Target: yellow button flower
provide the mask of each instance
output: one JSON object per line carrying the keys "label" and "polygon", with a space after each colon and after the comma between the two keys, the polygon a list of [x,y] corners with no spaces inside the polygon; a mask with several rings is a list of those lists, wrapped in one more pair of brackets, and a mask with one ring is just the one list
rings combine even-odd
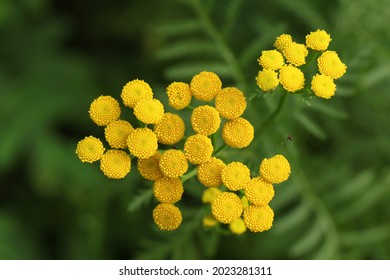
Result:
{"label": "yellow button flower", "polygon": [[317,60],[320,73],[324,75],[330,76],[334,79],[338,79],[340,78],[345,74],[347,67],[340,59],[338,55],[335,51],[326,51],[321,54],[321,55]]}
{"label": "yellow button flower", "polygon": [[190,105],[192,97],[191,92],[190,86],[188,84],[181,82],[173,82],[167,87],[166,92],[168,97],[168,101],[170,106],[177,110],[181,110],[185,108],[189,105]]}
{"label": "yellow button flower", "polygon": [[282,67],[279,73],[279,78],[280,82],[284,89],[290,92],[295,92],[303,88],[304,86],[305,80],[303,72],[299,69],[291,65],[287,65]]}
{"label": "yellow button flower", "polygon": [[218,158],[212,157],[209,160],[199,165],[197,172],[197,177],[198,179],[204,186],[209,187],[217,187],[221,185],[222,185],[221,174],[222,170],[225,166],[224,162]]}
{"label": "yellow button flower", "polygon": [[182,221],[182,216],[181,212],[179,208],[171,204],[167,204],[161,203],[154,208],[153,213],[153,220],[160,230],[165,230],[169,231],[177,229],[180,225]]}
{"label": "yellow button flower", "polygon": [[112,122],[106,126],[104,131],[106,140],[111,147],[112,148],[119,149],[123,149],[127,147],[127,141],[126,143],[127,138],[129,135],[134,129],[130,123],[126,121],[122,120],[118,120]]}
{"label": "yellow button flower", "polygon": [[281,53],[277,50],[264,50],[266,51],[262,51],[261,55],[258,60],[259,64],[265,69],[273,70],[277,70],[281,68],[284,64],[284,59],[282,53]]}
{"label": "yellow button flower", "polygon": [[239,117],[241,118],[231,119],[225,123],[222,129],[222,137],[225,143],[229,146],[235,148],[244,148],[248,146],[252,141],[254,137],[254,129],[252,125],[246,119]]}
{"label": "yellow button flower", "polygon": [[241,197],[242,204],[244,209],[248,207],[249,206],[249,202],[246,196],[245,195]]}
{"label": "yellow button flower", "polygon": [[200,164],[209,160],[211,156],[214,149],[211,140],[206,136],[199,134],[198,134],[188,137],[184,145],[184,151],[185,155],[189,162],[193,164]]}
{"label": "yellow button flower", "polygon": [[229,224],[229,228],[232,233],[238,235],[240,235],[246,232],[247,227],[246,226],[243,219],[241,218],[240,218],[235,221]]}
{"label": "yellow button flower", "polygon": [[264,158],[260,165],[259,171],[262,177],[267,181],[272,184],[278,184],[283,182],[287,180],[291,172],[290,164],[289,163],[287,159],[282,155],[278,154],[270,158]]}
{"label": "yellow button flower", "polygon": [[180,141],[184,137],[185,131],[185,123],[179,115],[171,113],[165,113],[163,117],[154,127],[154,131],[157,137],[159,142],[166,145],[171,145],[175,144]]}
{"label": "yellow button flower", "polygon": [[257,85],[258,85],[261,90],[265,91],[269,91],[273,90],[279,85],[279,81],[277,73],[275,71],[267,69],[265,69],[261,71],[260,70],[256,78]]}
{"label": "yellow button flower", "polygon": [[148,83],[147,83],[142,80],[135,79],[127,83],[123,88],[121,93],[121,97],[123,102],[125,106],[132,108],[134,108],[134,107],[139,100],[148,99],[152,99],[153,97],[153,93]]}
{"label": "yellow button flower", "polygon": [[283,53],[286,58],[287,62],[288,62],[295,66],[300,66],[305,64],[306,62],[306,56],[308,55],[308,51],[305,45],[294,42],[292,42],[286,46],[283,52]]}
{"label": "yellow button flower", "polygon": [[251,180],[249,168],[247,166],[240,162],[234,162],[227,164],[223,169],[221,173],[221,178],[223,183],[229,190],[236,191],[243,189],[250,181]]}
{"label": "yellow button flower", "polygon": [[164,176],[159,167],[159,159],[160,161],[161,154],[157,151],[154,155],[148,158],[144,159],[138,159],[137,166],[139,173],[142,177],[148,180],[154,181]]}
{"label": "yellow button flower", "polygon": [[275,39],[274,47],[281,52],[283,52],[283,51],[287,45],[293,42],[291,35],[287,34],[283,34],[279,36]]}
{"label": "yellow button flower", "polygon": [[331,98],[334,95],[336,90],[336,86],[332,77],[320,74],[316,74],[313,78],[311,84],[311,88],[315,95],[321,98],[327,99]]}
{"label": "yellow button flower", "polygon": [[255,205],[259,206],[268,205],[274,196],[274,189],[272,185],[266,181],[261,177],[257,177],[252,179],[251,179],[249,183],[244,187],[245,193],[245,195],[250,202]]}
{"label": "yellow button flower", "polygon": [[214,200],[216,196],[222,192],[222,191],[215,187],[212,187],[205,189],[202,195],[202,202],[206,204],[209,203],[210,203]]}
{"label": "yellow button flower", "polygon": [[183,186],[180,179],[176,178],[161,177],[154,182],[153,189],[153,193],[156,200],[162,203],[167,203],[172,204],[177,202],[182,199],[181,198],[184,191]]}
{"label": "yellow button flower", "polygon": [[162,155],[160,159],[159,164],[160,169],[165,176],[171,178],[177,178],[181,176],[187,172],[188,168],[188,163],[186,158],[184,154],[181,150],[170,149],[170,150],[165,151]]}
{"label": "yellow button flower", "polygon": [[90,118],[94,121],[93,122],[99,126],[105,126],[112,122],[120,118],[121,110],[119,104],[117,100],[110,96],[100,96],[93,101],[90,106],[89,111]]}
{"label": "yellow button flower", "polygon": [[204,215],[202,222],[203,226],[207,228],[210,228],[218,224],[218,221],[210,214],[205,216]]}
{"label": "yellow button flower", "polygon": [[84,162],[91,163],[100,160],[100,159],[103,154],[105,150],[105,149],[102,142],[97,138],[92,136],[88,136],[78,142],[76,149],[76,153],[81,161]]}
{"label": "yellow button flower", "polygon": [[229,224],[237,220],[242,215],[243,209],[241,201],[239,197],[235,193],[229,192],[223,192],[218,194],[211,203],[211,208],[212,214],[217,221],[224,224]]}
{"label": "yellow button flower", "polygon": [[310,34],[306,35],[306,45],[307,47],[317,51],[324,51],[328,48],[329,44],[332,40],[330,36],[326,31],[317,29],[319,30],[313,31],[315,32],[310,32]]}
{"label": "yellow button flower", "polygon": [[127,143],[130,153],[134,156],[139,158],[144,159],[148,158],[154,155],[157,150],[158,146],[158,142],[156,134],[148,128],[135,128],[129,135],[127,139]]}
{"label": "yellow button flower", "polygon": [[106,177],[113,179],[121,179],[125,177],[130,171],[131,167],[131,160],[129,156],[125,151],[121,150],[116,150],[112,149],[107,151],[101,158],[100,163],[100,168],[103,172]]}
{"label": "yellow button flower", "polygon": [[215,99],[215,107],[216,109],[222,117],[229,119],[237,118],[241,116],[244,112],[247,106],[246,99],[244,93],[237,88],[233,87],[226,87],[220,91],[217,95]]}
{"label": "yellow button flower", "polygon": [[208,136],[215,133],[219,128],[221,120],[218,111],[214,107],[207,105],[199,106],[194,109],[191,115],[191,124],[193,128],[196,133]]}
{"label": "yellow button flower", "polygon": [[262,232],[268,230],[272,227],[274,217],[274,213],[272,209],[267,205],[263,206],[259,206],[251,205],[249,207],[244,210],[244,214],[243,215],[244,221],[248,229],[252,232]]}
{"label": "yellow button flower", "polygon": [[159,100],[155,99],[146,99],[138,101],[134,108],[134,114],[137,118],[137,119],[146,124],[155,124],[159,122],[163,118],[164,114],[164,109],[163,105]]}
{"label": "yellow button flower", "polygon": [[211,101],[222,88],[222,82],[216,74],[212,72],[203,71],[193,77],[191,81],[190,86],[191,92],[193,97],[199,100],[206,101]]}

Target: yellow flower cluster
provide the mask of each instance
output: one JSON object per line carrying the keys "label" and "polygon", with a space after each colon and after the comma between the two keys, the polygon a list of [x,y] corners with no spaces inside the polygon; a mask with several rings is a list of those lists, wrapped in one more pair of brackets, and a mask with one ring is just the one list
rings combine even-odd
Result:
{"label": "yellow flower cluster", "polygon": [[310,57],[314,60],[318,56],[317,62],[319,73],[314,75],[311,79],[311,92],[315,95],[321,98],[328,99],[334,95],[336,90],[335,80],[340,78],[345,74],[347,67],[340,59],[337,53],[334,51],[327,50],[332,39],[326,31],[322,30],[317,30],[306,35],[305,44],[294,42],[290,34],[283,34],[277,37],[274,43],[276,49],[263,51],[258,61],[262,69],[258,74],[256,78],[257,84],[262,91],[266,92],[275,90],[280,85],[286,92],[298,93],[305,88],[305,77],[304,73],[305,67],[309,65],[306,58]]}

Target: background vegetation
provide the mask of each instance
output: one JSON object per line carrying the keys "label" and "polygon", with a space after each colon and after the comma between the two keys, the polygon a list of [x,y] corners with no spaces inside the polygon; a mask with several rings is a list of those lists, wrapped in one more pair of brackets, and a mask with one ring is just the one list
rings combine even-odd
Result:
{"label": "background vegetation", "polygon": [[[0,5],[0,142],[0,259],[131,259],[135,258],[230,259],[390,259],[390,151],[389,147],[390,61],[388,19],[390,15],[390,2],[385,0],[294,0],[259,1],[251,0],[125,1],[27,0],[1,0]],[[142,180],[134,168],[125,180],[111,182],[101,174],[97,165],[81,164],[74,152],[77,141],[87,135],[103,136],[102,130],[91,123],[87,113],[90,102],[102,93],[118,97],[126,81],[139,78],[149,82],[158,98],[164,98],[164,88],[174,80],[189,82],[192,76],[202,70],[216,71],[221,77],[225,86],[238,85],[248,96],[256,90],[254,78],[259,70],[256,60],[262,50],[271,48],[275,37],[283,33],[291,33],[296,41],[303,42],[306,34],[319,28],[327,30],[333,38],[330,48],[337,51],[348,66],[347,74],[337,82],[338,89],[335,97],[328,101],[290,96],[281,114],[258,133],[249,151],[235,153],[227,148],[222,155],[225,159],[238,159],[251,165],[253,171],[263,158],[281,152],[291,161],[292,175],[288,181],[278,186],[272,203],[276,216],[274,227],[269,232],[240,236],[221,236],[201,228],[199,195],[195,179],[186,182],[185,211],[185,224],[175,233],[158,232],[153,224],[150,213],[156,202],[147,203],[149,184]],[[253,122],[262,124],[273,114],[280,95],[253,99],[245,115]]]}

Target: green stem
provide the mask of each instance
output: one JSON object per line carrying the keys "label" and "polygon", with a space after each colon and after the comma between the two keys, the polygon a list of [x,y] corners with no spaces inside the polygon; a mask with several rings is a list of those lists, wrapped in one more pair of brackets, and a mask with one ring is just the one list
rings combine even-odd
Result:
{"label": "green stem", "polygon": [[217,154],[223,150],[223,149],[227,147],[227,146],[224,142],[224,144],[220,146],[216,151],[215,149],[214,155],[219,155]]}
{"label": "green stem", "polygon": [[288,93],[284,93],[280,99],[278,104],[275,110],[262,125],[259,129],[258,128],[257,135],[258,135],[262,134],[267,127],[274,121],[281,112],[285,104],[287,99]]}
{"label": "green stem", "polygon": [[181,179],[182,183],[186,182],[188,180],[193,177],[197,174],[197,167],[194,167],[193,169],[181,177]]}
{"label": "green stem", "polygon": [[303,70],[313,63],[314,60],[318,58],[318,56],[323,52],[317,51],[315,51],[315,52],[311,57],[309,61],[304,65],[302,66],[301,70]]}
{"label": "green stem", "polygon": [[188,105],[187,108],[191,110],[192,110],[196,109],[191,105]]}

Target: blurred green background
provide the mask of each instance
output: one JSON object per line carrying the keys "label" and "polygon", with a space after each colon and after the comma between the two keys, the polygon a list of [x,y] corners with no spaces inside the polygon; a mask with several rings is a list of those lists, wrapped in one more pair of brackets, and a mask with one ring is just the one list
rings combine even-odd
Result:
{"label": "blurred green background", "polygon": [[[0,0],[0,177],[0,259],[219,259],[390,259],[390,109],[390,32],[388,28],[390,2],[385,0],[295,0],[257,1],[253,0],[177,1],[151,0],[147,1]],[[277,35],[289,32],[297,42],[303,42],[306,34],[319,28],[327,30],[333,38],[329,49],[336,50],[348,67],[347,74],[337,82],[336,96],[329,101],[290,96],[282,114],[257,136],[250,148],[242,151],[225,150],[220,156],[226,161],[239,160],[249,165],[255,173],[262,158],[282,153],[290,160],[293,172],[288,181],[276,187],[276,194],[271,204],[275,212],[275,222],[272,230],[259,234],[248,233],[243,236],[224,236],[202,229],[199,197],[202,190],[194,178],[185,184],[186,193],[182,202],[184,223],[180,229],[172,233],[157,231],[150,214],[156,202],[144,203],[151,185],[140,178],[133,163],[131,172],[124,180],[110,181],[102,175],[97,164],[82,164],[75,154],[76,142],[90,134],[103,138],[103,130],[92,123],[87,113],[90,102],[100,94],[109,94],[118,99],[124,83],[136,78],[143,79],[151,85],[157,97],[164,100],[164,88],[173,81],[189,82],[192,76],[202,70],[216,71],[226,86],[238,85],[248,96],[256,90],[255,77],[260,69],[256,61],[262,50],[270,49]],[[275,95],[252,100],[244,116],[253,122],[261,124],[270,117],[281,96]]]}

